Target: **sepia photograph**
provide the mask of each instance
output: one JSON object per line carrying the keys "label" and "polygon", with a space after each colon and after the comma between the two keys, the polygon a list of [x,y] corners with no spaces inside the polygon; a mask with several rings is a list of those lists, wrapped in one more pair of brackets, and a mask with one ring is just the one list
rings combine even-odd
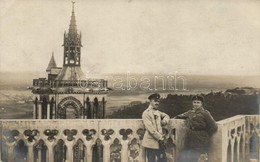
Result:
{"label": "sepia photograph", "polygon": [[260,157],[260,0],[108,0],[0,0],[0,142],[0,162],[260,162]]}

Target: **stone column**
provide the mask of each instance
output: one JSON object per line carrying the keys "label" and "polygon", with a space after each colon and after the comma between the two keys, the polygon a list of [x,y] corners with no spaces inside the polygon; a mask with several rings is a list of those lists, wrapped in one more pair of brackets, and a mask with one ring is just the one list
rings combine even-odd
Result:
{"label": "stone column", "polygon": [[38,104],[38,119],[42,119],[42,103],[40,101]]}
{"label": "stone column", "polygon": [[128,160],[128,155],[127,157],[128,153],[128,144],[129,140],[122,140],[121,142],[122,146],[121,155],[121,161],[123,162],[127,162]]}
{"label": "stone column", "polygon": [[249,161],[250,159],[250,135],[249,131],[246,132],[245,141],[245,149],[244,150],[245,154],[243,155],[245,155],[244,159],[245,161]]}
{"label": "stone column", "polygon": [[71,162],[73,162],[73,145],[74,141],[66,141],[67,150],[66,155],[66,161]]}
{"label": "stone column", "polygon": [[8,162],[14,162],[14,154],[13,156],[14,150],[14,144],[16,143],[14,143],[6,145],[8,146]]}
{"label": "stone column", "polygon": [[244,160],[245,158],[245,146],[246,148],[245,141],[246,141],[244,133],[245,135],[245,133],[244,131],[242,138],[243,139],[241,148],[242,150],[241,151],[242,155],[242,159],[239,160]]}
{"label": "stone column", "polygon": [[104,97],[102,100],[102,105],[103,115],[103,119],[104,119],[106,115],[106,110],[105,112],[106,106],[106,102]]}
{"label": "stone column", "polygon": [[110,162],[110,148],[111,140],[105,141],[106,140],[102,141],[103,147],[103,162]]}
{"label": "stone column", "polygon": [[86,149],[85,156],[86,154],[85,159],[85,161],[88,162],[92,162],[92,152],[93,154],[92,146],[92,142],[90,143],[89,141],[86,146],[87,148]]}
{"label": "stone column", "polygon": [[230,154],[231,158],[231,161],[229,162],[234,162],[234,148],[235,138],[234,138],[232,139],[231,140],[231,148],[230,146],[231,150],[231,156]]}
{"label": "stone column", "polygon": [[36,104],[37,106],[37,101],[36,100],[32,103],[34,103],[33,106],[33,119],[36,119],[37,117],[37,108]]}
{"label": "stone column", "polygon": [[50,109],[50,102],[47,102],[47,119],[50,119],[50,112],[51,114]]}
{"label": "stone column", "polygon": [[243,160],[241,159],[240,158],[240,146],[241,142],[240,144],[241,137],[240,139],[241,135],[237,136],[237,144],[236,157],[237,161]]}
{"label": "stone column", "polygon": [[28,145],[27,143],[28,148],[27,159],[28,162],[33,162],[34,160],[34,154],[33,147],[34,149],[33,145],[34,146],[33,144],[35,143],[32,143]]}
{"label": "stone column", "polygon": [[46,158],[47,160],[45,161],[49,162],[53,162],[54,160],[54,156],[53,143],[55,142],[50,142],[46,143],[48,153],[47,151],[47,157]]}

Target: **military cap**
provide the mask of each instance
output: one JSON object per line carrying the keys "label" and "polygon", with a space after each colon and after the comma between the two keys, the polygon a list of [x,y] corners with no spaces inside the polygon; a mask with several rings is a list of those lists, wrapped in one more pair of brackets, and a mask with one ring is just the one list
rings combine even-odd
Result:
{"label": "military cap", "polygon": [[160,95],[157,93],[155,93],[151,95],[147,98],[150,100],[155,99],[160,99]]}
{"label": "military cap", "polygon": [[192,96],[191,100],[194,101],[194,100],[198,100],[202,102],[204,102],[204,97],[201,95],[196,95]]}

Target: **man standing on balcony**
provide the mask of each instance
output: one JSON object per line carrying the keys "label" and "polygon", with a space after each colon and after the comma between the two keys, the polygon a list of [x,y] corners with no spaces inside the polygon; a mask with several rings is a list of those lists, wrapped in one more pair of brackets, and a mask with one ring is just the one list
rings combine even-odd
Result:
{"label": "man standing on balcony", "polygon": [[176,116],[175,118],[180,119],[185,119],[188,128],[187,128],[186,145],[184,150],[182,151],[178,162],[191,162],[204,161],[200,159],[207,154],[209,148],[209,144],[211,136],[217,129],[217,126],[215,121],[209,112],[203,108],[204,98],[204,97],[200,95],[197,95],[192,97],[192,102],[193,108],[182,114]]}
{"label": "man standing on balcony", "polygon": [[167,161],[165,151],[165,147],[164,140],[165,142],[165,137],[162,130],[162,126],[166,126],[167,125],[169,120],[169,116],[166,114],[158,110],[159,103],[160,99],[160,95],[156,93],[151,95],[148,98],[150,102],[149,107],[143,112],[142,117],[146,130],[142,143],[142,145],[145,149],[148,162],[156,162],[156,158],[159,162],[165,162]]}

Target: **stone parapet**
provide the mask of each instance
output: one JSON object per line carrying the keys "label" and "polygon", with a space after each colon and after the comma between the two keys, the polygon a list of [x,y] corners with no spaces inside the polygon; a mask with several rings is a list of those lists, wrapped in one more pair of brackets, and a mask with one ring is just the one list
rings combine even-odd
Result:
{"label": "stone parapet", "polygon": [[[82,144],[84,146],[80,151],[84,151],[84,156],[80,157],[83,161],[90,162],[95,157],[95,153],[99,155],[99,161],[107,162],[114,158],[119,158],[123,161],[134,161],[132,160],[144,161],[145,157],[144,150],[141,145],[145,129],[142,120],[128,119],[105,119],[101,120],[97,119],[81,119],[73,120],[67,119],[65,120],[0,120],[2,133],[1,139],[2,143],[2,160],[4,161],[13,162],[17,158],[14,156],[19,148],[25,148],[21,156],[28,161],[34,161],[31,159],[49,159],[46,161],[52,161],[56,158],[55,153],[55,149],[59,143],[63,143],[62,147],[66,147],[65,157],[61,157],[69,161],[73,161],[74,156],[79,150],[74,147]],[[180,120],[176,120],[172,119],[169,127],[164,128],[164,132],[167,136],[172,145],[168,150],[168,158],[174,158],[178,155],[179,149],[183,147],[184,135],[184,121]],[[39,148],[44,148],[47,153],[43,154]],[[97,151],[100,149],[93,149],[98,146],[103,151]],[[44,156],[46,157],[39,157],[39,155]],[[117,153],[119,157],[116,157]]]}
{"label": "stone parapet", "polygon": [[[28,162],[41,161],[47,161],[51,162],[61,160],[65,161],[84,162],[101,161],[105,162],[114,161],[145,162],[145,153],[142,144],[142,140],[145,130],[142,120],[132,119],[80,119],[74,120],[67,119],[65,120],[0,120],[1,132],[1,158],[3,162],[15,162],[18,158]],[[259,144],[259,140],[260,116],[245,116],[239,115],[218,122],[218,130],[213,136],[211,143],[211,148],[209,154],[209,161],[214,162],[225,162],[248,161],[259,160]],[[171,119],[169,125],[163,129],[168,139],[168,143],[166,149],[168,161],[176,161],[177,158],[185,143],[185,139],[186,129],[184,120]]]}

